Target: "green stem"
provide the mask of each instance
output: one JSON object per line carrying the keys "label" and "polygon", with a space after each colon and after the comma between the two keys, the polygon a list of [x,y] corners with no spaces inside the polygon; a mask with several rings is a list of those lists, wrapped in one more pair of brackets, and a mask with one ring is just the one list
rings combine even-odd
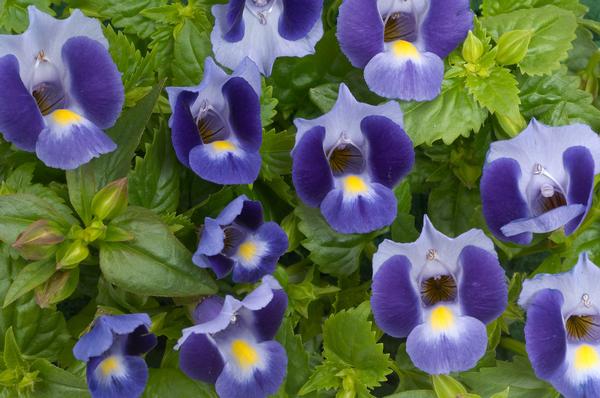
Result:
{"label": "green stem", "polygon": [[527,356],[526,348],[524,343],[520,341],[510,337],[502,337],[500,341],[499,346],[510,351],[522,356]]}

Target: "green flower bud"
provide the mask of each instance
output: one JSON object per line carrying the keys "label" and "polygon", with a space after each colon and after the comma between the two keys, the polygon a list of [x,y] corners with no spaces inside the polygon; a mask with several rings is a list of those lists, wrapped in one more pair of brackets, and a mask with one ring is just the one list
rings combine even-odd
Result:
{"label": "green flower bud", "polygon": [[119,242],[130,241],[134,239],[134,235],[130,232],[120,228],[111,225],[107,225],[106,233],[103,240],[107,242]]}
{"label": "green flower bud", "polygon": [[510,137],[514,137],[517,135],[525,128],[526,124],[525,120],[522,115],[518,111],[513,115],[508,115],[496,113],[495,115],[498,122],[503,131],[507,133]]}
{"label": "green flower bud", "polygon": [[517,64],[523,60],[527,52],[532,35],[532,30],[512,30],[501,35],[497,44],[498,51],[496,57],[496,61],[501,65],[508,65]]}
{"label": "green flower bud", "polygon": [[103,239],[106,233],[107,228],[101,221],[97,220],[91,223],[84,231],[83,229],[82,238],[85,242],[90,243],[95,241],[99,239]]}
{"label": "green flower bud", "polygon": [[47,220],[40,220],[31,224],[26,230],[19,234],[16,240],[11,246],[18,250],[22,257],[28,260],[39,260],[49,258],[57,249],[57,245],[64,240],[63,234],[56,228],[50,225]]}
{"label": "green flower bud", "polygon": [[470,63],[476,63],[483,54],[484,50],[484,46],[480,39],[475,36],[472,31],[469,31],[467,38],[463,44],[462,53],[464,60]]}
{"label": "green flower bud", "polygon": [[62,247],[57,253],[57,269],[69,269],[75,267],[89,256],[89,249],[86,244],[80,240],[75,240],[70,245]]}
{"label": "green flower bud", "polygon": [[79,279],[79,269],[75,267],[75,269],[63,271],[58,271],[47,281],[42,285],[37,287],[35,293],[35,299],[37,304],[42,308],[47,308],[69,297],[73,293],[77,286]]}
{"label": "green flower bud", "polygon": [[596,99],[598,95],[598,78],[592,73],[590,73],[584,70],[580,74],[581,79],[580,88],[585,91],[591,94],[594,99]]}
{"label": "green flower bud", "polygon": [[128,201],[127,184],[128,182],[126,177],[112,182],[96,193],[92,201],[92,212],[99,220],[111,219],[119,215],[126,209]]}

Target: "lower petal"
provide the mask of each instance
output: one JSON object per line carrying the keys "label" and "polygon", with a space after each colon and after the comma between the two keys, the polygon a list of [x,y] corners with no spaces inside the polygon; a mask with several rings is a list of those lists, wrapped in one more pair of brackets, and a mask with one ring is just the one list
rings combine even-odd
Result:
{"label": "lower petal", "polygon": [[569,235],[577,229],[585,217],[591,205],[593,193],[595,168],[595,163],[592,154],[588,148],[581,146],[568,148],[563,154],[563,163],[569,179],[567,197],[569,204],[581,204],[587,209],[584,213],[568,222],[565,226],[565,234]]}
{"label": "lower petal", "polygon": [[396,216],[397,210],[397,202],[393,192],[389,188],[377,183],[372,183],[364,193],[354,194],[349,194],[342,188],[338,188],[329,192],[321,204],[320,208],[323,215],[332,228],[341,233],[367,233],[382,228],[391,224]]}
{"label": "lower petal", "polygon": [[387,51],[378,54],[369,61],[364,70],[365,81],[371,90],[382,97],[393,99],[424,101],[432,100],[439,95],[444,72],[444,64],[441,58],[432,53],[422,53],[409,57],[396,55],[391,51]]}
{"label": "lower petal", "polygon": [[200,334],[192,333],[180,347],[179,364],[182,371],[191,378],[209,383],[215,383],[222,371],[224,366],[223,358],[214,343],[204,334]]}
{"label": "lower petal", "polygon": [[70,110],[58,110],[47,116],[48,126],[40,133],[36,146],[36,155],[48,166],[68,170],[74,169],[103,154],[116,150],[116,145],[109,136],[88,120]]}
{"label": "lower petal", "polygon": [[0,131],[6,140],[14,144],[19,148],[28,151],[34,151],[39,134],[43,129],[45,124],[41,114],[33,97],[25,87],[20,77],[19,70],[19,63],[14,55],[7,55],[0,58],[0,87],[2,87],[2,91],[0,95]]}
{"label": "lower petal", "polygon": [[124,397],[137,398],[141,396],[145,388],[148,378],[148,368],[143,358],[136,356],[126,356],[112,355],[92,358],[87,365],[87,379],[88,385],[92,398],[107,398]]}
{"label": "lower petal", "polygon": [[463,371],[473,368],[484,354],[487,346],[487,334],[485,325],[480,321],[474,318],[466,316],[456,316],[452,314],[451,325],[441,325],[446,326],[445,330],[438,330],[440,326],[430,320],[416,327],[408,336],[406,346],[407,352],[416,367],[430,374],[445,374]]}
{"label": "lower petal", "polygon": [[572,220],[586,212],[586,206],[577,204],[558,207],[536,217],[514,220],[502,227],[501,230],[504,235],[510,237],[526,233],[545,233],[554,231],[562,227]]}
{"label": "lower petal", "polygon": [[202,178],[206,180],[214,183],[226,185],[237,184],[249,184],[255,181],[259,174],[261,163],[261,158],[259,152],[247,152],[238,147],[226,148],[225,149],[218,147],[219,141],[209,144],[196,147],[190,152],[190,165],[193,171]]}

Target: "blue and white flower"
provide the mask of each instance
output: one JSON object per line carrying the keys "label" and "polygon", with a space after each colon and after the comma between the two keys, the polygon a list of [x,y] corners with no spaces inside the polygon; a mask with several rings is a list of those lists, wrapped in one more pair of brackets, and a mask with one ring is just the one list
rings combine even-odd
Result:
{"label": "blue and white flower", "polygon": [[47,166],[64,169],[74,169],[96,157],[116,149],[116,144],[102,131],[113,126],[119,115],[124,101],[124,90],[119,72],[108,51],[108,43],[103,35],[100,22],[86,17],[76,9],[69,18],[62,20],[55,19],[31,6],[28,8],[30,25],[22,35],[0,35],[0,128],[4,138],[22,150],[34,152]]}

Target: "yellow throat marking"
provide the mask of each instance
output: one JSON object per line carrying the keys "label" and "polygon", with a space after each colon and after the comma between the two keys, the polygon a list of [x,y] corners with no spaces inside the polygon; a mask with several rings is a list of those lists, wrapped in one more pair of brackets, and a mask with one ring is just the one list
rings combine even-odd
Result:
{"label": "yellow throat marking", "polygon": [[259,356],[256,350],[249,344],[245,340],[237,339],[232,342],[231,346],[231,350],[233,355],[239,364],[242,368],[246,369],[254,365],[258,362]]}
{"label": "yellow throat marking", "polygon": [[121,364],[119,360],[114,356],[109,356],[100,363],[99,367],[101,372],[103,376],[107,377],[117,372],[121,369]]}
{"label": "yellow throat marking", "polygon": [[250,262],[255,256],[257,252],[257,244],[251,241],[246,241],[239,246],[238,251],[238,256],[242,258],[242,260],[246,262]]}
{"label": "yellow throat marking", "polygon": [[82,117],[76,113],[67,109],[58,109],[51,114],[53,121],[60,125],[64,126],[82,121]]}
{"label": "yellow throat marking", "polygon": [[399,57],[404,57],[416,59],[420,58],[420,54],[416,47],[410,42],[402,40],[398,40],[393,43],[391,47],[394,54]]}
{"label": "yellow throat marking", "polygon": [[453,326],[454,322],[454,315],[448,307],[442,305],[437,307],[431,312],[430,317],[431,326],[434,330],[439,331],[446,330]]}
{"label": "yellow throat marking", "polygon": [[362,178],[357,176],[352,175],[345,178],[343,182],[344,190],[349,193],[355,194],[367,192],[368,188],[366,184]]}
{"label": "yellow throat marking", "polygon": [[575,356],[574,365],[577,370],[585,370],[594,367],[600,363],[600,358],[596,350],[592,346],[584,344],[578,347],[575,352]]}
{"label": "yellow throat marking", "polygon": [[218,141],[214,141],[212,144],[215,151],[219,152],[223,152],[228,151],[230,152],[235,150],[236,148],[234,144],[233,144],[229,141],[224,140],[220,140]]}

